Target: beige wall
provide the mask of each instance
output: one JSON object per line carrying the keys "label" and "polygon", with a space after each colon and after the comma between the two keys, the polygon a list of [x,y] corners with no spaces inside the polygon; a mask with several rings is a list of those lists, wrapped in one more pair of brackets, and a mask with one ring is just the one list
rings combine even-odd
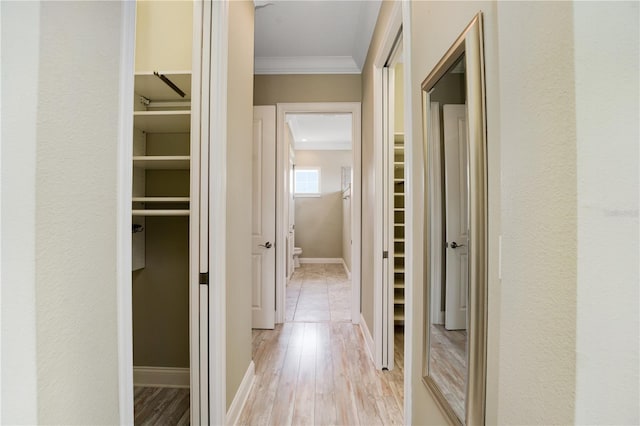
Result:
{"label": "beige wall", "polygon": [[361,102],[361,75],[255,75],[254,82],[254,105],[270,105],[278,103],[297,102]]}
{"label": "beige wall", "polygon": [[374,269],[374,256],[373,252],[374,234],[374,221],[373,212],[375,208],[375,184],[374,141],[373,95],[374,91],[373,72],[373,65],[382,41],[383,33],[390,18],[393,1],[384,1],[381,6],[378,19],[362,74],[362,261],[361,266],[362,272],[361,305],[362,315],[369,330],[373,332],[373,315],[374,295],[373,291],[374,279],[373,273]]}
{"label": "beige wall", "polygon": [[40,7],[40,52],[35,192],[36,206],[35,222],[38,415],[38,424],[119,424],[118,379],[116,218],[118,213],[117,198],[117,160],[120,38],[122,2],[41,2]]}
{"label": "beige wall", "polygon": [[404,67],[403,63],[397,63],[394,68],[394,133],[404,133]]}
{"label": "beige wall", "polygon": [[153,0],[136,0],[136,12],[137,28],[136,35],[135,68],[136,72],[169,71],[189,71],[192,67],[192,44],[193,32],[192,28],[193,12],[193,1],[186,0],[157,1]]}
{"label": "beige wall", "polygon": [[352,161],[351,151],[323,151],[297,150],[295,154],[296,168],[313,167],[321,167],[321,197],[295,197],[295,246],[303,249],[302,258],[343,258],[343,223],[341,177],[342,167],[350,166]]}
{"label": "beige wall", "polygon": [[231,403],[251,361],[251,270],[248,266],[251,255],[251,228],[247,225],[251,223],[251,194],[252,170],[246,166],[252,162],[252,133],[253,111],[252,105],[254,5],[252,1],[234,1],[229,3],[229,42],[227,121],[227,254],[227,287],[226,291],[227,339],[226,367],[227,371],[227,409]]}

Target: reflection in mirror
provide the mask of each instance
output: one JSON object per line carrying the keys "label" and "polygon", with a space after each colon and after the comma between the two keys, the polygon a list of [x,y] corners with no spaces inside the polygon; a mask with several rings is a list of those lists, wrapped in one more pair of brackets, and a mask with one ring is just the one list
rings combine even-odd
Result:
{"label": "reflection in mirror", "polygon": [[486,209],[485,205],[486,185],[482,49],[481,44],[481,16],[479,13],[423,83],[425,145],[427,178],[426,213],[427,268],[425,294],[425,337],[423,369],[424,382],[442,405],[452,421],[461,424],[484,424],[484,410],[486,269]]}

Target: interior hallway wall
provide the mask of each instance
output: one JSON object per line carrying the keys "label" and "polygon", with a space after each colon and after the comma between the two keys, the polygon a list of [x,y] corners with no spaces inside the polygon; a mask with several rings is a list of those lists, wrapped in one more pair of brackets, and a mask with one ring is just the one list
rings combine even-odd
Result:
{"label": "interior hallway wall", "polygon": [[330,102],[361,102],[361,76],[357,74],[306,74],[304,75],[254,75],[254,105],[274,105],[278,103]]}
{"label": "interior hallway wall", "polygon": [[[21,339],[7,341],[8,335],[2,334],[2,424],[119,424],[118,379],[116,216],[117,212],[117,156],[122,2],[74,2],[8,3],[2,2],[2,101],[3,209],[24,207],[19,238],[9,239],[17,267],[24,266],[20,279],[5,282],[6,239],[6,226],[13,225],[3,211],[3,323],[25,335]],[[4,205],[13,192],[4,191],[20,187],[22,204]],[[6,301],[21,310],[20,317],[5,317]],[[19,133],[11,133],[11,124],[24,124]],[[22,170],[5,167],[7,161],[15,162]],[[14,27],[4,19],[16,19],[22,29]],[[28,83],[16,86],[16,93],[7,84]],[[19,362],[17,370],[5,362]],[[23,374],[17,383],[13,374]],[[25,144],[16,151],[15,143]],[[19,117],[19,122],[4,119]]]}
{"label": "interior hallway wall", "polygon": [[303,249],[301,258],[343,258],[343,210],[341,181],[342,175],[342,167],[351,166],[353,152],[345,150],[296,150],[296,168],[313,167],[321,167],[321,197],[312,197],[296,196],[295,201],[295,246]]}
{"label": "interior hallway wall", "polygon": [[251,192],[246,190],[252,186],[252,171],[250,165],[252,161],[253,95],[254,3],[250,1],[230,1],[229,9],[227,130],[227,231],[226,235],[227,247],[226,275],[227,283],[226,295],[227,347],[226,355],[227,383],[226,397],[228,409],[250,364],[252,355],[251,338],[251,322],[252,318],[251,303],[252,297],[251,278],[251,268],[247,267],[251,258],[251,227],[246,225],[252,223],[252,205]]}

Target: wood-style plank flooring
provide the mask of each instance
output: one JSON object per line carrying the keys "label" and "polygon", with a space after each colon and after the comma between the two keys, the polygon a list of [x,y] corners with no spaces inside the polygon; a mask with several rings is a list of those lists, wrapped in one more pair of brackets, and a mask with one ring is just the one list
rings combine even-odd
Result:
{"label": "wood-style plank flooring", "polygon": [[447,330],[441,325],[431,325],[430,344],[431,348],[430,352],[429,367],[430,373],[433,379],[439,386],[444,396],[447,400],[458,417],[464,419],[465,391],[465,387],[467,372],[467,364],[466,349],[467,335],[466,330]]}
{"label": "wood-style plank flooring", "polygon": [[377,371],[370,359],[359,326],[351,324],[350,319],[344,315],[349,312],[349,284],[345,277],[339,278],[340,271],[333,265],[303,265],[292,280],[294,291],[288,290],[288,322],[276,326],[275,330],[253,330],[253,358],[256,368],[255,382],[240,418],[240,425],[388,425],[403,423],[403,335],[401,327],[396,333],[396,357],[399,365],[391,371]]}
{"label": "wood-style plank flooring", "polygon": [[141,387],[134,387],[134,425],[190,425],[190,408],[189,389],[179,388]]}

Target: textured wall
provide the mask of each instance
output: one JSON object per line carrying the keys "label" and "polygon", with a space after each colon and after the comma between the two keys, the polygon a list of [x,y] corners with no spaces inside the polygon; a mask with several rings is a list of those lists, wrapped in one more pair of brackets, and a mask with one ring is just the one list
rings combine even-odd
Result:
{"label": "textured wall", "polygon": [[639,342],[638,207],[639,185],[638,181],[639,101],[639,60],[638,33],[640,12],[637,2],[619,3],[578,3],[574,5],[575,72],[578,178],[578,247],[576,424],[640,424],[639,385]]}
{"label": "textured wall", "polygon": [[42,2],[41,6],[39,95],[36,164],[36,278],[38,393],[38,422],[44,424],[115,424],[119,422],[118,397],[118,362],[116,278],[117,263],[116,252],[118,109],[121,2]]}
{"label": "textured wall", "polygon": [[248,263],[251,258],[251,227],[246,225],[251,223],[251,192],[246,189],[251,188],[252,176],[250,165],[252,160],[252,133],[253,111],[252,105],[254,4],[250,1],[234,1],[229,3],[229,42],[227,121],[228,144],[227,149],[227,271],[227,355],[226,363],[227,373],[227,409],[231,403],[251,361],[251,278],[251,269]]}
{"label": "textured wall", "polygon": [[532,3],[500,3],[498,7],[502,157],[502,289],[500,350],[499,423],[569,424],[574,422],[575,375],[576,281],[576,143],[572,3]]}
{"label": "textured wall", "polygon": [[278,103],[295,102],[361,102],[361,75],[256,75],[254,81],[254,105],[270,105]]}
{"label": "textured wall", "polygon": [[297,168],[310,167],[321,167],[321,197],[295,197],[295,246],[303,248],[302,258],[343,258],[343,226],[341,178],[342,167],[351,165],[352,159],[352,151],[296,151],[295,163]]}

